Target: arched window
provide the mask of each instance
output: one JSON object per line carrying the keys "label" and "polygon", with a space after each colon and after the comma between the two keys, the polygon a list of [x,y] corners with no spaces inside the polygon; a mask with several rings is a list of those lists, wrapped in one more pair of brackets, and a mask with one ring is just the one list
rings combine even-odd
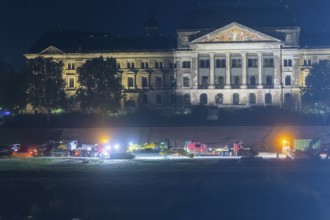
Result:
{"label": "arched window", "polygon": [[223,94],[219,93],[217,95],[216,93],[215,99],[215,103],[218,104],[223,104]]}
{"label": "arched window", "polygon": [[285,85],[287,86],[291,85],[291,76],[286,76],[285,79]]}
{"label": "arched window", "polygon": [[200,95],[200,104],[203,105],[207,105],[208,101],[207,94],[204,93]]}
{"label": "arched window", "polygon": [[287,106],[288,106],[292,105],[292,95],[290,93],[286,93],[284,96],[284,105]]}
{"label": "arched window", "polygon": [[270,93],[266,93],[268,94],[265,94],[265,104],[272,104],[272,95]]}
{"label": "arched window", "polygon": [[189,94],[185,94],[183,98],[184,104],[185,105],[190,105],[190,95]]}
{"label": "arched window", "polygon": [[256,104],[256,95],[254,93],[250,93],[249,96],[249,104]]}
{"label": "arched window", "polygon": [[234,93],[233,96],[233,105],[238,105],[239,103],[239,94],[238,93]]}

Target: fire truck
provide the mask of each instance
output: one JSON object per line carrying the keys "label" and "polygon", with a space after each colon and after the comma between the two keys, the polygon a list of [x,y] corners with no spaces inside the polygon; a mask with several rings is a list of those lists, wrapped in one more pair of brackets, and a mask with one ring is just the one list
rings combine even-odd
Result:
{"label": "fire truck", "polygon": [[196,155],[206,155],[210,153],[211,151],[209,147],[205,144],[192,140],[193,141],[185,141],[184,148],[188,153]]}

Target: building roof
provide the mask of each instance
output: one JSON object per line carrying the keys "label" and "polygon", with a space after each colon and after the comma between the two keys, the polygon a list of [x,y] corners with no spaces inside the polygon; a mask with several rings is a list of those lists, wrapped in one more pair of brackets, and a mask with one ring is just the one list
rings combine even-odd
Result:
{"label": "building roof", "polygon": [[297,26],[295,17],[294,16],[287,7],[282,6],[254,5],[250,6],[246,5],[238,5],[236,6],[225,6],[219,9],[200,9],[189,12],[184,18],[182,23],[179,29],[190,29],[194,30],[199,29],[215,29],[220,28],[233,22],[236,22],[249,27],[254,28],[277,27],[290,27]]}
{"label": "building roof", "polygon": [[57,48],[66,53],[82,53],[105,52],[117,52],[124,51],[122,52],[137,51],[162,51],[171,50],[175,49],[176,45],[175,39],[168,37],[161,36],[159,37],[123,37],[112,35],[108,33],[99,33],[83,32],[75,30],[63,28],[56,28],[58,29],[51,30],[42,35],[32,47],[28,51],[28,53],[39,53],[50,46],[53,46]]}

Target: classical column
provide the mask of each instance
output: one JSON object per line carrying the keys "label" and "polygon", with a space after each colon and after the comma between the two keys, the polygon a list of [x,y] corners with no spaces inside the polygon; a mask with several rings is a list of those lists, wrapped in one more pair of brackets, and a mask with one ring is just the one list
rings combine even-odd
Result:
{"label": "classical column", "polygon": [[263,54],[260,50],[258,53],[258,83],[257,88],[261,89],[262,88],[263,88],[262,82],[262,78],[263,62]]}
{"label": "classical column", "polygon": [[[198,89],[200,84],[200,74],[199,72],[200,68],[199,64],[200,65],[199,57],[200,57],[199,53],[194,53],[194,56],[192,56],[191,71],[192,74],[193,72],[195,68],[196,75],[197,76],[193,77],[193,74],[191,80],[191,86],[192,84],[194,89]],[[196,64],[194,67],[194,63]],[[195,83],[192,82],[196,81],[195,82]],[[194,79],[195,77],[195,81]]]}
{"label": "classical column", "polygon": [[226,83],[224,87],[226,89],[230,89],[231,87],[231,63],[230,61],[231,57],[230,52],[226,52],[225,55],[226,53]]}
{"label": "classical column", "polygon": [[137,89],[137,73],[134,73],[133,84],[134,82],[134,89]]}
{"label": "classical column", "polygon": [[247,82],[247,56],[246,52],[241,52],[242,62],[242,82],[240,88],[243,89],[247,88],[247,84],[246,86]]}
{"label": "classical column", "polygon": [[210,83],[208,87],[210,89],[214,89],[215,87],[214,88],[215,83],[214,82],[214,73],[215,75],[214,70],[214,53],[210,53],[209,55],[210,61]]}

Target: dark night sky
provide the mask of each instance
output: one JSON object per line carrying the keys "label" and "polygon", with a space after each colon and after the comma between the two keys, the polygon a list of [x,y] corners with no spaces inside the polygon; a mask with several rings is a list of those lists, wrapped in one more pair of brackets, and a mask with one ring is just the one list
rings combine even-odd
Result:
{"label": "dark night sky", "polygon": [[[151,0],[52,0],[1,0],[0,5],[0,19],[1,23],[0,34],[0,56],[7,62],[14,65],[17,70],[21,65],[23,58],[22,54],[35,42],[40,35],[49,29],[59,25],[87,31],[100,31],[129,36],[139,36],[143,35],[143,27]],[[168,35],[175,35],[175,30],[179,26],[184,14],[193,9],[200,7],[219,7],[224,4],[238,2],[238,0],[154,0],[153,9],[155,18],[159,25],[161,33]],[[330,31],[330,0],[282,0],[286,4],[290,5],[290,9],[296,16],[299,25],[306,31],[311,32]],[[278,2],[281,0],[240,0],[241,4],[249,4],[252,2]]]}

